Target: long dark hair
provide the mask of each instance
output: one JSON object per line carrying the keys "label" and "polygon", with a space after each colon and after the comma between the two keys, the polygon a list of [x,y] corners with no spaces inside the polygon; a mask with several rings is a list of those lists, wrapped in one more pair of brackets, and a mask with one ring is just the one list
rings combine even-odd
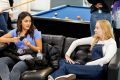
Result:
{"label": "long dark hair", "polygon": [[33,39],[34,31],[35,27],[33,23],[34,23],[33,20],[33,18],[30,13],[26,12],[21,12],[18,17],[17,24],[17,34],[18,36],[21,31],[22,33],[22,20],[27,16],[29,16],[31,19],[31,25],[29,29],[25,35],[26,37],[29,33],[30,37],[32,37]]}

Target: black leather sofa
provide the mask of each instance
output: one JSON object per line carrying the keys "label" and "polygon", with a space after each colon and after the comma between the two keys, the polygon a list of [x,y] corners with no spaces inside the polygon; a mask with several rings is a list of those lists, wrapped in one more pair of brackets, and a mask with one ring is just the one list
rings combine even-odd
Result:
{"label": "black leather sofa", "polygon": [[[67,37],[56,35],[43,35],[43,40],[44,40],[50,44],[52,43],[50,42],[55,42],[56,45],[57,45],[60,47],[61,53],[61,57],[64,57],[64,54],[68,49],[71,44],[76,38]],[[118,49],[117,53],[113,58],[108,65],[108,70],[102,79],[103,80],[119,80],[120,70],[119,72],[120,64],[120,49]],[[23,77],[20,79],[25,80],[47,80],[47,76],[53,71],[54,71],[51,67],[47,67],[41,70],[32,70],[24,72],[21,77]],[[88,45],[83,45],[78,48],[85,51],[88,53],[89,53],[88,47],[90,46]],[[81,80],[91,80],[89,79],[78,79]],[[56,43],[57,41],[57,44],[56,44]]]}
{"label": "black leather sofa", "polygon": [[[43,44],[46,43],[50,44],[51,45],[57,46],[59,49],[60,53],[60,57],[64,57],[64,54],[68,49],[71,44],[76,38],[66,37],[65,37],[61,35],[51,35],[43,34],[42,36]],[[119,76],[120,78],[120,50],[119,48],[116,54],[112,59],[108,65],[108,70],[102,79],[103,80],[120,80]],[[21,79],[22,80],[47,80],[47,76],[56,69],[52,68],[54,67],[48,66],[46,67],[42,68],[44,69],[35,70],[31,70],[25,71],[23,74],[22,72]],[[79,47],[79,49],[84,51],[85,52],[89,54],[89,50],[87,49],[89,49],[89,45],[83,45]],[[91,80],[89,79],[77,79],[80,80]]]}
{"label": "black leather sofa", "polygon": [[[46,80],[47,78],[46,77],[53,71],[54,71],[52,67],[50,66],[46,66],[48,67],[44,67],[44,69],[36,70],[32,70],[24,72],[21,76],[21,80]],[[53,46],[57,46],[58,47],[60,52],[59,52],[61,56],[63,49],[65,37],[61,35],[57,36],[59,35],[44,35],[43,33],[42,37],[43,47],[44,49],[46,45],[43,45],[46,43]],[[47,51],[43,51],[43,55],[44,53],[45,52]]]}

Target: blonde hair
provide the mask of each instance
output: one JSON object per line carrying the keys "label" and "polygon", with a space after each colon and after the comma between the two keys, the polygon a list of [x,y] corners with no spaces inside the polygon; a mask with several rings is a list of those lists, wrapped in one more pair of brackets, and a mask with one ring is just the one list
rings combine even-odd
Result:
{"label": "blonde hair", "polygon": [[[107,20],[99,20],[95,23],[99,23],[100,26],[103,32],[104,39],[107,40],[111,38],[115,39],[114,38],[112,27],[109,21]],[[91,50],[95,43],[97,43],[99,41],[99,37],[95,35],[93,37],[94,39],[91,44]]]}

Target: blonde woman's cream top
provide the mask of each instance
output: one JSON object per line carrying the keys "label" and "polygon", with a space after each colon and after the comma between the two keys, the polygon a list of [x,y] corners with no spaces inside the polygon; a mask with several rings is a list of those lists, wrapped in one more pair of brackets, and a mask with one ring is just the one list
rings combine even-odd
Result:
{"label": "blonde woman's cream top", "polygon": [[[117,49],[116,43],[114,39],[112,38],[110,38],[110,39],[102,41],[98,41],[97,45],[98,44],[104,44],[103,49],[102,47],[103,53],[103,57],[94,61],[92,61],[85,64],[87,65],[99,65],[103,66],[103,65],[108,63],[116,53]],[[70,56],[71,54],[78,45],[82,45],[91,44],[91,42],[93,39],[93,37],[86,37],[88,38],[84,38],[78,39],[74,41],[73,42],[70,46],[67,52],[66,51],[66,55]]]}

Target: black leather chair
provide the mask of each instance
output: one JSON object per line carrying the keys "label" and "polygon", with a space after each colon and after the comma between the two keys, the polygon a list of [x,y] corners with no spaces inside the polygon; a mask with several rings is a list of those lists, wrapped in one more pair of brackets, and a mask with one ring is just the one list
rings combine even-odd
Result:
{"label": "black leather chair", "polygon": [[[120,80],[120,48],[118,48],[117,51],[116,55],[115,55],[109,63],[108,66],[108,70],[107,71],[102,78],[102,80]],[[64,52],[62,53],[67,53],[66,52],[73,41],[77,39],[75,38],[73,38],[69,37],[65,39],[65,43],[63,44],[65,44],[64,48]],[[89,50],[86,50],[90,48],[87,48],[90,46],[88,45],[83,45],[78,48],[82,50],[83,50],[89,54]],[[77,79],[80,80],[90,80],[92,79],[87,79],[81,78],[83,79]],[[65,54],[61,54],[63,55]]]}
{"label": "black leather chair", "polygon": [[[21,76],[21,80],[46,80],[48,75],[53,71],[53,68],[51,66],[47,66],[49,67],[45,67],[44,69],[37,70],[33,70],[25,71]],[[61,55],[62,51],[62,50],[65,36],[64,38],[64,36],[60,36],[59,34],[59,36],[55,35],[42,35],[42,38],[43,44],[46,43],[50,44],[51,45],[57,46],[59,49]]]}
{"label": "black leather chair", "polygon": [[108,66],[107,80],[120,80],[120,48],[118,48],[117,51],[116,55],[113,57]]}

